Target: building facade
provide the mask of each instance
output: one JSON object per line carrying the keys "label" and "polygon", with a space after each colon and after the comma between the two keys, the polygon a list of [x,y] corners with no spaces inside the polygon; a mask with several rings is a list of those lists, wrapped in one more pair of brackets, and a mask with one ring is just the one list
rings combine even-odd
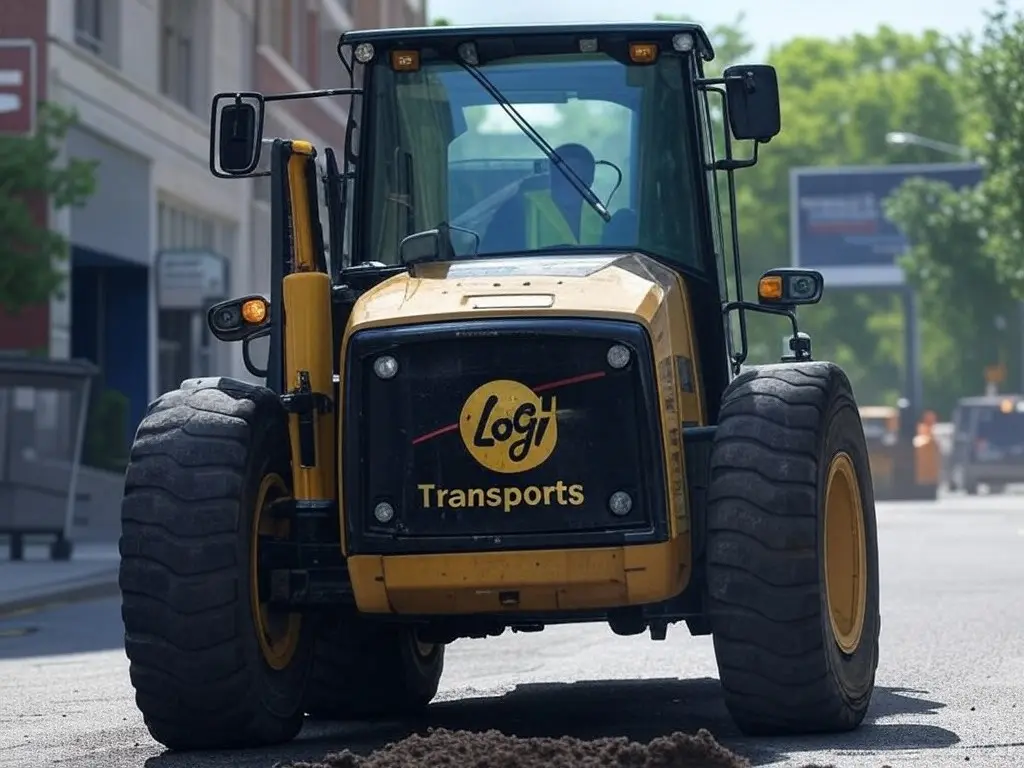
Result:
{"label": "building facade", "polygon": [[[313,0],[257,0],[257,43],[255,65],[255,87],[264,93],[323,88],[347,87],[350,83],[337,54],[337,42],[342,32],[355,28],[413,27],[426,25],[426,0]],[[265,135],[304,138],[319,146],[341,147],[348,114],[348,98],[337,97],[302,101],[279,102],[268,106],[265,118]],[[257,292],[268,292],[270,280],[269,259],[270,227],[269,184],[262,180],[255,185],[252,207],[250,239],[254,243],[249,268]]]}
{"label": "building facade", "polygon": [[[208,172],[209,103],[213,92],[238,89],[295,90],[342,84],[343,72],[334,51],[339,33],[358,26],[403,26],[424,24],[425,7],[417,0],[0,0],[0,70],[23,67],[32,102],[47,100],[75,109],[79,120],[66,139],[65,156],[97,160],[96,191],[84,207],[54,211],[41,204],[37,216],[71,243],[66,290],[48,306],[29,309],[17,318],[0,317],[0,347],[48,346],[52,355],[90,358],[103,369],[101,386],[121,392],[129,401],[129,429],[133,431],[150,399],[187,377],[214,372],[243,374],[238,348],[212,343],[205,328],[205,306],[220,297],[269,290],[269,217],[265,189],[253,180],[219,181]],[[292,104],[269,118],[268,132],[338,143],[343,133],[345,106],[323,101]],[[20,59],[7,49],[24,50]]]}

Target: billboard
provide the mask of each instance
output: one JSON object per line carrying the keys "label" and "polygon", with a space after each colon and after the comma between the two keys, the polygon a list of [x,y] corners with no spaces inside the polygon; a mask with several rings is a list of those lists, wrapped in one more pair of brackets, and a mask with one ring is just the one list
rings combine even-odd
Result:
{"label": "billboard", "polygon": [[896,260],[907,250],[908,244],[900,230],[884,215],[884,201],[908,178],[923,177],[951,184],[955,189],[974,185],[982,179],[982,167],[975,163],[938,163],[917,165],[865,166],[795,168],[791,170],[790,198],[792,264],[818,270],[825,276],[826,285],[895,287],[904,283],[904,275]]}

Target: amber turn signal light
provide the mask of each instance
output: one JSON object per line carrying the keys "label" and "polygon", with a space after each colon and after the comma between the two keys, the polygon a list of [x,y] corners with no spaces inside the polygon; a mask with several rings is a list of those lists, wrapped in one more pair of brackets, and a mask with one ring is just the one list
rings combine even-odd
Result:
{"label": "amber turn signal light", "polygon": [[242,317],[246,323],[257,325],[262,324],[266,319],[268,315],[268,308],[265,300],[261,299],[251,299],[246,301],[242,304],[241,311]]}

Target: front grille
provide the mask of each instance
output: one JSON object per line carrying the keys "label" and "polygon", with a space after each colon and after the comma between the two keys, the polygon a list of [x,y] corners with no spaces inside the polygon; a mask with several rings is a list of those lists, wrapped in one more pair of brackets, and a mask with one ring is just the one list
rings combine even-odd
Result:
{"label": "front grille", "polygon": [[[586,320],[504,320],[429,325],[360,331],[351,338],[347,362],[344,415],[344,495],[348,548],[353,554],[594,546],[659,540],[667,535],[660,431],[650,345],[645,329],[633,323]],[[630,349],[630,363],[619,370],[608,364],[608,350],[615,344]],[[628,494],[633,504],[626,515],[614,515],[608,501],[618,491]],[[386,355],[397,361],[397,375],[382,379],[374,369],[375,362]],[[394,517],[382,523],[373,513],[378,504],[389,504]]]}

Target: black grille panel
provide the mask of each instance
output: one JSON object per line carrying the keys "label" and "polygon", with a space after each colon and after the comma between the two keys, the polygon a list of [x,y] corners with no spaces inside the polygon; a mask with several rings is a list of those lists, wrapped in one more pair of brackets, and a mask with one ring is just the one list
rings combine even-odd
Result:
{"label": "black grille panel", "polygon": [[[502,320],[361,331],[350,340],[345,401],[345,501],[349,552],[455,551],[583,546],[659,540],[667,535],[659,427],[649,341],[643,327],[630,323],[585,320],[521,321]],[[608,350],[616,343],[630,349],[630,363],[620,370],[608,364]],[[622,490],[631,497],[629,513],[615,516],[609,509],[609,497]],[[399,363],[394,378],[380,379],[373,364],[384,355]],[[383,524],[374,517],[374,508],[382,502],[391,505],[395,516]]]}

